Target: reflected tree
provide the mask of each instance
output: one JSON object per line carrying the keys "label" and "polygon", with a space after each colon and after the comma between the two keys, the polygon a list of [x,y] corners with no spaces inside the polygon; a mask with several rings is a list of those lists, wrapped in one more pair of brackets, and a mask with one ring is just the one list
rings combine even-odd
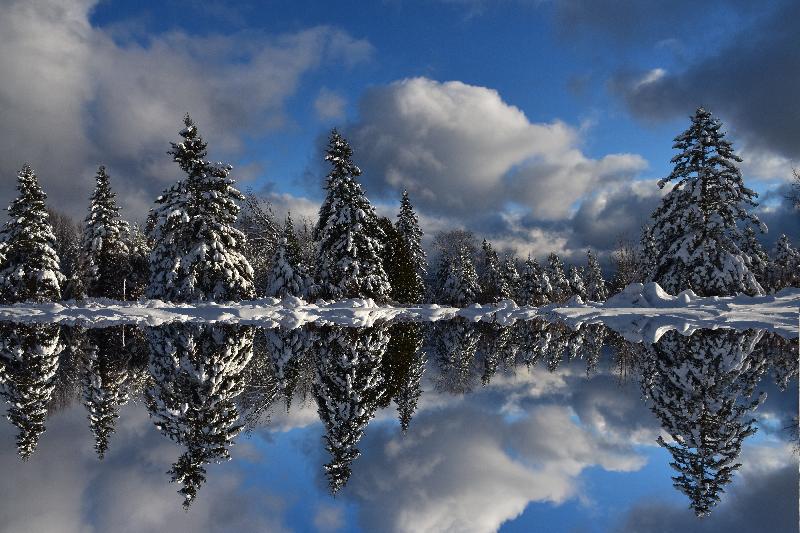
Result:
{"label": "reflected tree", "polygon": [[326,429],[324,440],[332,460],[324,466],[332,494],[338,492],[347,482],[351,474],[352,461],[360,455],[357,446],[368,423],[373,417],[385,391],[381,369],[383,358],[389,342],[388,325],[380,325],[366,328],[346,328],[334,326],[327,326],[320,328],[316,365],[317,377],[313,387],[313,393],[317,403],[319,416]]}
{"label": "reflected tree", "polygon": [[239,422],[239,413],[235,401],[244,389],[243,372],[252,358],[254,333],[251,327],[235,325],[201,325],[183,323],[148,329],[151,350],[150,371],[153,383],[146,393],[148,408],[157,428],[166,436],[186,449],[169,472],[172,482],[180,483],[183,487],[178,491],[184,498],[184,507],[188,509],[206,478],[206,465],[229,459],[233,440],[243,427]]}
{"label": "reflected tree", "polygon": [[59,363],[59,354],[64,347],[60,340],[60,328],[56,325],[40,325],[7,324],[0,327],[0,393],[9,404],[7,418],[18,430],[16,441],[18,453],[23,460],[29,459],[36,449],[40,436],[44,432],[48,409],[55,386],[55,378]]}
{"label": "reflected tree", "polygon": [[421,349],[423,342],[423,325],[418,323],[402,322],[391,325],[389,329],[390,339],[384,356],[382,360],[382,371],[384,378],[385,393],[382,399],[381,407],[387,407],[392,400],[396,404],[398,417],[402,431],[407,431],[413,416],[416,410],[418,401],[422,393],[421,382],[424,373],[426,361],[424,353]]}
{"label": "reflected tree", "polygon": [[472,324],[464,320],[457,319],[434,323],[427,347],[438,370],[435,386],[437,390],[457,394],[471,393],[477,380],[477,373],[475,367],[476,355],[480,339],[479,333]]}
{"label": "reflected tree", "polygon": [[674,486],[690,498],[690,506],[698,516],[706,516],[720,500],[720,495],[741,464],[736,462],[744,439],[756,432],[755,420],[750,414],[763,400],[763,395],[752,398],[756,384],[766,368],[766,360],[753,352],[762,333],[751,330],[743,333],[730,330],[699,330],[690,336],[683,336],[673,330],[664,334],[654,348],[646,365],[642,383],[652,402],[651,408],[671,438],[671,443],[659,436],[658,443],[674,457],[670,464],[679,474],[673,478]]}

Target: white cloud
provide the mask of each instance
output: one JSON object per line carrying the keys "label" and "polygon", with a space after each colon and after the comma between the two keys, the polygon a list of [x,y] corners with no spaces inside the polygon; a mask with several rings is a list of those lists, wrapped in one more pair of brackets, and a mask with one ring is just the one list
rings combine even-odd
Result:
{"label": "white cloud", "polygon": [[589,158],[580,151],[580,131],[558,120],[548,123],[531,123],[520,109],[504,102],[497,91],[456,81],[441,83],[425,78],[413,78],[369,90],[360,102],[360,119],[350,129],[368,192],[381,195],[407,188],[422,209],[472,218],[478,213],[505,210],[510,203],[525,207],[538,219],[561,220],[568,218],[576,202],[595,187],[604,183],[629,179],[645,167],[644,159],[634,154],[614,154],[598,159]]}
{"label": "white cloud", "polygon": [[319,92],[314,102],[314,108],[319,119],[326,121],[343,118],[345,112],[346,100],[338,94],[328,89],[323,87]]}
{"label": "white cloud", "polygon": [[0,51],[0,115],[4,116],[0,131],[0,171],[4,176],[0,200],[10,198],[14,174],[26,159],[37,169],[53,205],[82,216],[96,166],[105,162],[130,216],[142,216],[156,194],[178,175],[166,152],[177,133],[183,113],[189,111],[210,143],[212,158],[235,158],[243,146],[243,138],[261,135],[285,123],[284,101],[295,92],[304,74],[330,61],[353,65],[371,57],[373,46],[332,27],[322,26],[276,36],[247,32],[199,37],[176,31],[133,39],[123,33],[91,26],[88,15],[96,2],[84,0],[16,0],[5,6],[0,23],[3,45]]}

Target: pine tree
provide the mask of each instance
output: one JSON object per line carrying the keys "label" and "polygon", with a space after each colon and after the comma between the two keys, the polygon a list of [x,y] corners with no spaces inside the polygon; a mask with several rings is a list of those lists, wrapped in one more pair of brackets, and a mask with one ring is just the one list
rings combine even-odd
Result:
{"label": "pine tree", "polygon": [[[395,287],[394,281],[392,284],[393,298],[402,303],[421,303],[425,293],[425,280],[427,273],[427,264],[425,252],[421,244],[423,233],[419,226],[418,218],[409,199],[408,192],[404,191],[401,200],[400,209],[395,227],[403,245],[400,253],[403,275],[399,283],[400,287]],[[408,262],[413,267],[408,269]]]}
{"label": "pine tree", "polygon": [[511,254],[506,254],[501,269],[501,274],[506,287],[508,287],[509,295],[509,299],[517,299],[520,291],[521,283],[520,275],[517,269],[516,259]]}
{"label": "pine tree", "polygon": [[29,459],[36,449],[40,437],[45,430],[48,408],[52,398],[55,386],[55,378],[59,364],[59,354],[65,346],[60,342],[60,328],[56,325],[15,325],[0,325],[0,394],[9,404],[7,418],[19,430],[16,440],[18,453],[23,460]]}
{"label": "pine tree", "polygon": [[482,303],[495,303],[511,297],[511,290],[502,274],[500,262],[497,254],[488,241],[484,239],[482,244],[483,256],[483,262],[481,276],[479,282],[483,292],[481,298]]}
{"label": "pine tree", "polygon": [[394,323],[390,328],[390,338],[384,358],[384,379],[389,383],[388,394],[395,403],[397,407],[398,418],[402,432],[407,431],[417,407],[417,403],[422,393],[421,382],[426,363],[425,354],[421,349],[423,340],[421,323]]}
{"label": "pine tree", "polygon": [[253,271],[243,254],[246,236],[234,226],[239,208],[236,202],[243,198],[229,177],[231,166],[211,163],[205,159],[207,145],[200,136],[196,126],[187,113],[184,119],[185,128],[179,132],[184,141],[172,144],[171,154],[187,177],[164,192],[156,201],[157,206],[152,210],[153,224],[152,236],[153,246],[150,257],[151,276],[148,291],[148,297],[179,302],[216,301],[232,301],[254,297]]}
{"label": "pine tree", "polygon": [[547,275],[550,282],[552,291],[549,296],[550,302],[563,302],[570,296],[571,291],[569,281],[564,270],[564,265],[560,257],[554,253],[549,253],[548,260]]}
{"label": "pine tree", "polygon": [[770,265],[769,274],[770,284],[770,288],[775,292],[787,287],[800,287],[800,252],[794,249],[786,235],[782,234],[777,240],[774,254],[774,258]]}
{"label": "pine tree", "polygon": [[86,218],[81,248],[87,295],[91,297],[105,297],[119,300],[123,299],[123,281],[126,277],[126,264],[129,251],[125,239],[129,229],[128,224],[120,216],[118,207],[110,185],[110,179],[103,165],[97,171],[95,188],[90,198],[89,214]]}
{"label": "pine tree", "polygon": [[435,379],[435,386],[437,390],[454,394],[465,394],[473,390],[477,381],[477,374],[475,370],[476,354],[480,340],[480,336],[474,325],[464,320],[449,320],[434,323],[430,342],[430,346],[438,371],[438,375]]}
{"label": "pine tree", "polygon": [[760,285],[766,290],[770,287],[767,273],[769,266],[769,256],[761,245],[752,226],[747,226],[744,233],[744,242],[741,250],[745,253],[749,260],[749,268],[753,273]]}
{"label": "pine tree", "polygon": [[317,275],[323,295],[333,298],[370,298],[382,302],[390,296],[391,288],[382,264],[382,246],[385,236],[380,228],[373,208],[356,179],[362,172],[351,160],[352,150],[347,141],[334,129],[331,134],[325,158],[333,167],[326,180],[327,195],[320,209],[318,222],[313,234],[318,244]]}
{"label": "pine tree", "polygon": [[301,262],[299,243],[295,234],[291,215],[288,213],[284,226],[283,234],[275,250],[275,254],[272,260],[272,266],[267,281],[266,296],[282,298],[286,296],[306,297],[308,287],[308,275],[304,266]]}
{"label": "pine tree", "polygon": [[440,256],[440,266],[437,275],[438,297],[439,303],[462,307],[475,303],[481,291],[471,254],[466,245],[461,244],[455,254],[445,253]]}
{"label": "pine tree", "polygon": [[381,366],[389,338],[386,325],[367,328],[327,327],[323,329],[319,355],[317,359],[317,379],[314,384],[313,393],[317,403],[319,415],[326,429],[325,441],[327,450],[331,456],[331,461],[324,466],[331,491],[336,493],[346,484],[350,476],[352,463],[360,454],[357,446],[369,421],[373,418],[376,410],[381,401],[384,388],[382,383]]}
{"label": "pine tree", "polygon": [[521,305],[541,306],[549,303],[549,296],[552,291],[552,287],[548,275],[535,259],[531,259],[530,255],[526,261],[521,280]]}
{"label": "pine tree", "polygon": [[151,348],[150,371],[152,382],[146,393],[147,406],[157,428],[166,436],[186,449],[169,472],[172,481],[183,485],[178,492],[184,496],[184,507],[188,508],[196,498],[198,490],[206,478],[206,464],[230,459],[230,447],[243,426],[238,422],[239,414],[235,401],[244,389],[243,373],[253,354],[253,328],[235,325],[202,325],[177,323],[148,329]]}
{"label": "pine tree", "polygon": [[671,160],[675,165],[671,174],[658,182],[661,188],[674,181],[673,187],[653,214],[653,238],[659,253],[653,278],[667,291],[674,294],[685,289],[692,289],[700,296],[731,295],[738,293],[763,294],[763,290],[748,267],[745,255],[740,248],[742,237],[737,224],[751,223],[759,225],[758,218],[747,210],[755,206],[756,193],[744,186],[741,174],[735,163],[741,161],[721,130],[721,123],[703,108],[698,108],[688,129],[675,138],[674,148],[681,152]]}
{"label": "pine tree", "polygon": [[588,260],[586,275],[586,294],[589,301],[602,302],[606,300],[608,295],[607,285],[604,278],[598,260],[591,250],[587,252]]}
{"label": "pine tree", "polygon": [[571,295],[577,296],[585,301],[587,297],[587,291],[583,276],[582,269],[572,264],[569,269],[569,278],[568,276],[570,291]]}
{"label": "pine tree", "polygon": [[19,196],[11,203],[8,209],[10,219],[5,225],[0,236],[4,244],[4,258],[0,271],[0,286],[4,300],[8,302],[35,301],[39,302],[59,300],[61,296],[60,288],[63,278],[59,268],[59,259],[55,251],[55,239],[45,204],[46,195],[38,184],[37,176],[29,165],[25,163],[18,175],[18,186]]}
{"label": "pine tree", "polygon": [[55,250],[59,260],[60,270],[64,277],[61,287],[61,296],[63,300],[82,299],[86,297],[83,267],[81,259],[81,231],[77,224],[68,215],[48,207],[48,213],[55,240]]}

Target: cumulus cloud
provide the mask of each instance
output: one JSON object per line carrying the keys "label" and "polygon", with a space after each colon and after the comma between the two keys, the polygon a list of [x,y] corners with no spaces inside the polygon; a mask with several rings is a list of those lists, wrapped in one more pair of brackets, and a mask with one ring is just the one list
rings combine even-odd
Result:
{"label": "cumulus cloud", "polygon": [[510,204],[517,204],[536,213],[539,218],[553,220],[568,218],[574,202],[594,187],[633,176],[646,166],[641,157],[630,154],[613,154],[597,160],[585,156],[579,148],[579,131],[562,122],[532,123],[520,109],[504,102],[497,91],[456,81],[442,83],[425,78],[413,78],[369,90],[361,100],[359,121],[347,128],[358,151],[367,189],[377,195],[396,194],[406,187],[422,208],[464,217],[506,208]]}
{"label": "cumulus cloud", "polygon": [[319,92],[314,102],[314,108],[319,119],[327,121],[334,119],[339,119],[343,118],[345,111],[346,101],[343,97],[329,89],[323,87]]}
{"label": "cumulus cloud", "polygon": [[155,195],[178,174],[165,152],[176,137],[183,113],[189,110],[209,141],[213,158],[236,158],[246,139],[264,134],[285,123],[284,101],[294,93],[304,74],[328,62],[348,67],[371,57],[372,46],[337,29],[323,26],[277,36],[248,31],[222,35],[192,36],[176,31],[155,35],[138,35],[134,38],[90,25],[89,16],[95,2],[87,0],[13,0],[4,7],[0,30],[4,38],[0,59],[0,114],[4,117],[0,139],[0,172],[4,176],[0,199],[9,199],[15,173],[26,159],[37,169],[53,204],[74,214],[83,213],[96,166],[105,162],[130,213],[140,217]]}

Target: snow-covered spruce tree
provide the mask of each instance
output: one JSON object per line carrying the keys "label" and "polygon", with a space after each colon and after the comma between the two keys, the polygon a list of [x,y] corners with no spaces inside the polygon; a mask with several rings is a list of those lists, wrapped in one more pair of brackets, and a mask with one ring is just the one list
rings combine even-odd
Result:
{"label": "snow-covered spruce tree", "polygon": [[86,218],[81,246],[81,252],[84,269],[86,293],[90,297],[103,297],[121,300],[124,296],[124,285],[127,274],[126,264],[129,252],[125,238],[129,231],[128,223],[121,218],[116,201],[116,195],[111,189],[110,180],[104,166],[100,166],[95,178],[96,182],[95,188],[90,198],[89,212]]}
{"label": "snow-covered spruce tree", "polygon": [[275,249],[275,253],[272,259],[272,265],[267,281],[266,296],[282,298],[288,296],[303,297],[307,296],[308,278],[306,270],[301,263],[299,244],[295,235],[293,223],[290,214],[288,214],[284,226],[283,233]]}
{"label": "snow-covered spruce tree", "polygon": [[[292,329],[272,328],[264,330],[268,354],[272,365],[274,376],[276,377],[279,391],[284,396],[287,412],[289,411],[295,391],[299,381],[306,378],[312,383],[315,370],[313,364],[313,349],[316,338],[313,329],[306,327]],[[301,377],[301,373],[309,374]]]}
{"label": "snow-covered spruce tree", "polygon": [[479,297],[481,290],[471,253],[466,245],[462,244],[455,253],[443,253],[440,257],[440,264],[437,276],[437,284],[439,288],[437,296],[438,303],[462,307],[475,303]]}
{"label": "snow-covered spruce tree", "polygon": [[62,297],[60,288],[63,278],[59,266],[59,259],[55,250],[55,240],[45,204],[46,195],[38,184],[37,176],[29,165],[25,163],[18,175],[18,197],[8,206],[9,218],[0,234],[0,238],[4,243],[4,260],[0,269],[0,287],[4,301],[9,302],[34,301],[40,302],[58,300]]}
{"label": "snow-covered spruce tree", "polygon": [[548,295],[553,291],[547,274],[541,267],[536,260],[529,256],[525,263],[521,277],[520,300],[518,303],[521,305],[540,306],[549,303]]}
{"label": "snow-covered spruce tree", "polygon": [[402,245],[402,257],[407,257],[413,267],[412,271],[408,273],[408,267],[404,265],[402,271],[404,272],[399,287],[395,287],[395,283],[392,283],[392,298],[401,303],[421,303],[425,293],[425,280],[427,273],[427,267],[426,254],[421,244],[423,233],[419,226],[418,218],[409,199],[408,192],[404,191],[401,199],[401,203],[395,227]]}
{"label": "snow-covered spruce tree", "polygon": [[571,296],[571,290],[569,282],[564,269],[564,265],[560,257],[554,253],[550,253],[548,257],[548,265],[546,271],[551,287],[551,292],[548,299],[552,302],[562,302]]}
{"label": "snow-covered spruce tree", "polygon": [[331,456],[331,461],[324,466],[331,491],[334,494],[344,487],[350,476],[352,463],[360,454],[357,447],[367,425],[373,417],[380,402],[383,390],[381,367],[389,338],[387,325],[366,328],[352,328],[328,326],[322,330],[317,361],[317,378],[313,387],[313,393],[317,403],[319,415],[326,429],[325,441],[327,450]]}
{"label": "snow-covered spruce tree", "polygon": [[147,293],[149,297],[178,302],[214,301],[234,301],[254,297],[253,271],[243,254],[246,236],[234,226],[239,208],[236,202],[243,197],[233,185],[234,181],[228,177],[231,169],[229,165],[213,164],[205,159],[207,145],[202,139],[195,125],[187,113],[184,119],[185,128],[179,132],[183,142],[172,144],[171,156],[186,174],[185,178],[164,192],[156,201],[156,207],[152,210],[153,228],[150,236],[153,242],[150,258],[150,282]]}
{"label": "snow-covered spruce tree", "polygon": [[773,259],[770,264],[769,269],[770,289],[775,292],[787,287],[800,287],[800,253],[792,246],[790,241],[785,234],[781,234],[776,243]]}
{"label": "snow-covered spruce tree", "polygon": [[569,268],[569,272],[568,277],[571,295],[578,296],[583,300],[586,300],[587,296],[587,292],[586,285],[583,278],[584,278],[582,268],[572,265]]}
{"label": "snow-covered spruce tree", "polygon": [[511,298],[511,290],[506,281],[502,273],[501,266],[497,253],[485,238],[482,244],[482,266],[479,283],[482,290],[481,303],[495,303],[506,299]]}
{"label": "snow-covered spruce tree", "polygon": [[87,410],[90,428],[95,438],[95,450],[99,459],[103,459],[108,448],[110,438],[114,431],[120,408],[128,401],[129,383],[131,373],[129,368],[130,354],[123,344],[125,326],[89,330],[87,347],[84,351],[83,402]]}
{"label": "snow-covered spruce tree", "polygon": [[36,449],[40,436],[45,430],[48,408],[52,398],[55,386],[55,378],[59,364],[59,354],[64,347],[60,340],[60,328],[56,325],[27,325],[15,324],[0,326],[0,394],[9,403],[7,418],[18,430],[16,441],[18,453],[23,460],[29,459]]}
{"label": "snow-covered spruce tree", "polygon": [[197,492],[206,479],[206,464],[230,459],[229,449],[243,426],[239,422],[239,413],[235,401],[244,388],[243,372],[252,357],[253,349],[253,328],[235,325],[205,325],[176,323],[148,329],[151,349],[150,372],[152,379],[151,386],[146,392],[147,408],[157,428],[166,436],[186,449],[169,472],[172,481],[182,485],[178,492],[184,496],[183,507],[188,508],[196,498]]}
{"label": "snow-covered spruce tree", "polygon": [[517,259],[510,254],[506,254],[503,262],[501,266],[501,274],[506,287],[508,287],[509,294],[509,298],[514,299],[518,299],[521,286],[521,280],[520,275],[517,269]]}
{"label": "snow-covered spruce tree", "polygon": [[586,294],[589,301],[602,302],[607,299],[608,295],[607,285],[602,273],[597,257],[590,250],[587,252],[588,258],[587,268],[585,273],[586,281]]}
{"label": "snow-covered spruce tree", "polygon": [[675,182],[672,189],[663,199],[661,204],[653,213],[653,237],[659,254],[653,279],[672,295],[689,288],[700,296],[731,295],[738,293],[763,294],[763,290],[748,267],[747,259],[740,247],[742,240],[739,225],[749,223],[760,225],[758,218],[747,210],[755,206],[756,193],[745,186],[735,162],[742,162],[721,130],[721,123],[703,108],[698,108],[688,129],[675,138],[674,148],[680,151],[672,160],[675,165],[670,175],[658,182],[662,189],[668,182]]}
{"label": "snow-covered spruce tree", "polygon": [[362,172],[351,160],[352,150],[348,143],[335,129],[331,134],[325,158],[332,166],[325,185],[327,195],[320,209],[318,221],[314,231],[314,237],[318,245],[317,276],[322,295],[329,298],[371,298],[382,303],[389,298],[391,289],[382,261],[382,250],[385,236],[379,226],[375,211],[356,179]]}
{"label": "snow-covered spruce tree", "polygon": [[652,399],[651,408],[673,441],[669,442],[658,436],[658,443],[669,451],[673,459],[671,465],[679,475],[672,478],[675,487],[689,498],[691,507],[698,516],[706,516],[720,500],[720,495],[740,465],[736,463],[744,439],[756,432],[755,420],[750,413],[763,401],[764,395],[751,398],[757,382],[766,370],[766,359],[755,357],[753,351],[762,333],[752,330],[741,332],[723,330],[701,330],[687,337],[671,331],[662,336],[644,365],[642,382],[645,394]]}
{"label": "snow-covered spruce tree", "polygon": [[742,246],[742,250],[749,259],[749,267],[758,282],[765,290],[769,290],[769,280],[767,274],[769,266],[769,256],[760,243],[752,226],[747,226],[744,233],[744,241]]}

